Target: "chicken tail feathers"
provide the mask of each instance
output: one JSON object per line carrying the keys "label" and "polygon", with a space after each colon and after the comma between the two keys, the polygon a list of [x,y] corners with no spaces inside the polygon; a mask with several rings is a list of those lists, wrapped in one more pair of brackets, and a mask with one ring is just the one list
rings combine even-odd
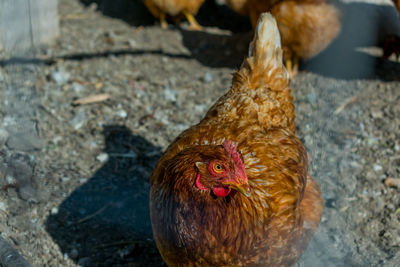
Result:
{"label": "chicken tail feathers", "polygon": [[244,61],[239,71],[235,74],[234,82],[247,82],[250,88],[256,88],[261,85],[266,85],[270,86],[272,90],[279,90],[287,87],[289,83],[289,76],[283,64],[282,57],[281,39],[275,18],[269,13],[261,14],[256,27],[253,40],[250,44],[249,51],[249,56]]}

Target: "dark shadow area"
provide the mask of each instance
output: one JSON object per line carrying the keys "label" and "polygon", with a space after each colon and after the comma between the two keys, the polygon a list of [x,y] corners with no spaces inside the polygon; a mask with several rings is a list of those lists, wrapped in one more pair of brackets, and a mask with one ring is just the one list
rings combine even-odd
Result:
{"label": "dark shadow area", "polygon": [[155,147],[142,137],[133,135],[125,126],[106,126],[104,129],[105,151],[109,156],[108,161],[85,183],[70,194],[58,208],[58,214],[50,215],[46,223],[46,228],[63,253],[71,254],[74,249],[78,252],[76,262],[85,266],[131,266],[164,266],[153,240],[149,212],[149,177],[161,153],[160,149]]}
{"label": "dark shadow area", "polygon": [[[381,59],[380,55],[371,55],[356,49],[360,47],[373,47],[382,46],[386,37],[392,35],[400,35],[400,22],[399,15],[393,6],[371,4],[367,3],[337,4],[342,12],[342,30],[340,34],[327,49],[312,59],[301,63],[301,70],[313,72],[328,77],[343,79],[380,79],[389,81],[400,80],[400,63]],[[238,68],[247,53],[248,45],[252,36],[249,18],[238,15],[225,5],[218,5],[212,0],[208,0],[201,6],[196,18],[201,25],[208,27],[230,30],[233,34],[219,32],[208,29],[202,32],[186,30],[179,25],[175,27],[181,32],[184,45],[192,52],[192,57],[208,67],[229,67]],[[121,19],[135,26],[155,24],[157,20],[153,18],[141,0],[81,0],[86,6],[94,2],[98,5],[98,9],[105,15]]]}
{"label": "dark shadow area", "polygon": [[80,2],[86,6],[96,4],[99,11],[106,16],[123,20],[129,24],[135,26],[144,26],[153,25],[156,20],[148,10],[144,4],[142,0],[80,0]]}
{"label": "dark shadow area", "polygon": [[197,60],[203,65],[211,67],[225,67],[238,69],[246,56],[247,56],[249,44],[252,38],[252,32],[228,34],[213,33],[205,32],[196,32],[183,29],[178,29],[181,33],[184,46],[188,48],[191,52],[191,57]]}
{"label": "dark shadow area", "polygon": [[383,60],[380,55],[372,55],[356,50],[360,47],[375,47],[382,46],[385,39],[389,36],[395,34],[400,34],[400,20],[399,15],[394,7],[362,3],[352,3],[339,6],[342,11],[342,29],[340,34],[331,44],[327,49],[312,59],[303,63],[301,69],[330,77],[342,79],[372,79],[379,78],[385,80],[400,80],[400,63],[392,62],[388,60]]}
{"label": "dark shadow area", "polygon": [[69,60],[78,61],[96,58],[115,56],[134,55],[132,56],[139,55],[149,54],[156,55],[160,55],[168,57],[175,58],[191,59],[192,57],[187,55],[179,54],[173,54],[164,52],[161,50],[141,50],[123,49],[119,49],[121,50],[107,51],[99,53],[78,53],[69,55],[59,56],[53,58],[45,59],[22,57],[14,57],[10,59],[0,60],[0,66],[3,67],[12,64],[20,64],[24,65],[28,64],[39,65],[43,64],[48,65],[54,64],[58,60],[62,59],[63,60]]}
{"label": "dark shadow area", "polygon": [[[79,0],[86,6],[92,5],[94,2],[97,6],[97,9],[105,15],[111,17],[120,19],[134,26],[146,26],[153,25],[158,22],[158,19],[153,17],[141,0]],[[206,0],[200,8],[196,16],[196,20],[203,26],[210,27],[216,27],[222,29],[230,30],[233,32],[246,32],[251,30],[251,25],[248,19],[234,12],[227,5],[219,5],[213,0]],[[173,25],[175,23],[171,20],[168,20],[169,23]]]}

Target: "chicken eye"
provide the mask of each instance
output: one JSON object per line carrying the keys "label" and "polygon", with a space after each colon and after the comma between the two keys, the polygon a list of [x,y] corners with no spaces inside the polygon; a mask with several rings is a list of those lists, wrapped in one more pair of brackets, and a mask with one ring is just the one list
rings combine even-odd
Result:
{"label": "chicken eye", "polygon": [[213,165],[213,170],[217,173],[222,173],[224,171],[223,167],[219,164],[218,163]]}

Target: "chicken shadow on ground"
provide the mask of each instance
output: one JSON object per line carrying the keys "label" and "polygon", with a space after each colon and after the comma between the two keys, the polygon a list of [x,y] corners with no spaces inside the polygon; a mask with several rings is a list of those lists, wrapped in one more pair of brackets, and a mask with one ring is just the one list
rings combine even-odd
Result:
{"label": "chicken shadow on ground", "polygon": [[[300,69],[329,77],[340,79],[381,79],[387,81],[395,81],[400,80],[400,63],[382,59],[380,51],[370,54],[360,50],[361,47],[382,47],[385,39],[391,35],[400,35],[400,20],[399,15],[394,6],[352,2],[337,4],[341,11],[342,29],[338,37],[323,51],[312,59],[302,62]],[[251,25],[248,18],[237,14],[225,5],[219,5],[212,1],[205,1],[196,17],[199,23],[207,28],[203,31],[193,31],[187,30],[180,24],[168,26],[174,28],[181,32],[183,45],[191,52],[190,56],[206,66],[213,67],[223,67],[238,68],[246,55],[252,36]],[[157,25],[157,19],[153,17],[140,0],[80,0],[87,6],[93,3],[97,3],[97,9],[105,15],[123,20],[133,26],[142,26]]]}
{"label": "chicken shadow on ground", "polygon": [[372,55],[360,50],[359,48],[366,47],[382,47],[385,39],[391,35],[400,35],[400,19],[395,7],[386,5],[385,6],[366,3],[350,3],[340,5],[342,26],[341,32],[337,38],[323,51],[320,54],[306,62],[301,66],[301,70],[317,73],[324,76],[341,79],[380,79],[390,81],[400,80],[400,63],[383,59],[381,57],[381,51],[375,49]]}
{"label": "chicken shadow on ground", "polygon": [[129,129],[123,126],[106,126],[104,129],[105,147],[104,151],[109,157],[108,161],[84,184],[71,193],[61,204],[58,208],[58,213],[49,216],[46,222],[46,229],[63,252],[78,263],[84,266],[125,266],[125,264],[135,264],[135,266],[165,266],[158,252],[153,239],[149,211],[149,176],[161,154],[160,148],[154,146],[142,137],[133,135]]}
{"label": "chicken shadow on ground", "polygon": [[[150,26],[159,24],[159,20],[152,15],[144,4],[142,0],[80,0],[80,2],[86,6],[96,4],[98,9],[103,15],[123,20],[125,22],[133,26]],[[200,8],[196,16],[196,20],[203,26],[208,27],[215,27],[222,29],[229,30],[233,32],[245,32],[251,30],[251,26],[248,19],[236,13],[227,6],[225,5],[219,5],[213,0],[206,0]],[[175,23],[167,18],[168,19],[169,27],[174,27]],[[185,22],[184,18],[181,22]]]}

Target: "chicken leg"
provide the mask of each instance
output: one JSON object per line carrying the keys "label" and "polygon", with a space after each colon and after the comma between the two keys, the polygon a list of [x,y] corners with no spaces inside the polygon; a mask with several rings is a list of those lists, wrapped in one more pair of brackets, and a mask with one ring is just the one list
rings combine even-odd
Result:
{"label": "chicken leg", "polygon": [[296,56],[293,56],[293,58],[286,59],[286,68],[290,78],[292,78],[296,75],[298,74],[299,60],[300,59]]}
{"label": "chicken leg", "polygon": [[165,13],[161,13],[160,16],[160,23],[163,30],[164,28],[164,30],[168,28],[168,25],[166,19],[166,15]]}
{"label": "chicken leg", "polygon": [[183,13],[189,22],[190,24],[189,28],[193,30],[197,30],[199,31],[203,30],[203,27],[199,24],[198,23],[192,14],[187,11],[183,11]]}

